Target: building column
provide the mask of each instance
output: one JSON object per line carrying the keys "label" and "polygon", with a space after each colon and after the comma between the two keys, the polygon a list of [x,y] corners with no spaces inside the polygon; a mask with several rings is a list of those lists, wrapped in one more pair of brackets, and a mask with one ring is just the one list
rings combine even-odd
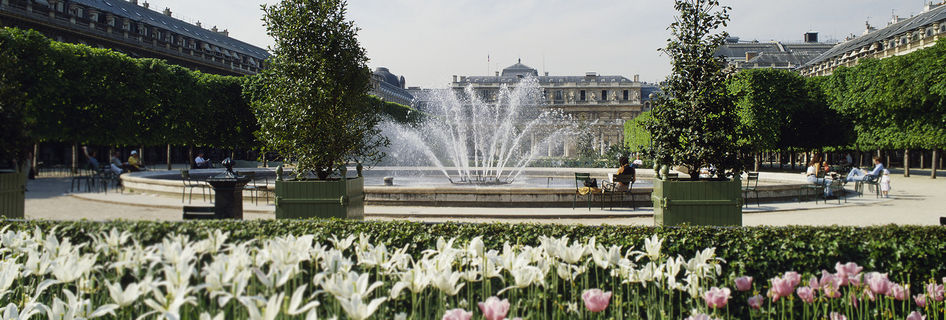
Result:
{"label": "building column", "polygon": [[552,143],[550,142],[548,143],[547,144],[547,155],[548,157],[552,157]]}
{"label": "building column", "polygon": [[600,132],[600,136],[599,140],[600,144],[599,155],[602,156],[605,154],[605,145],[604,134],[603,130],[601,131]]}

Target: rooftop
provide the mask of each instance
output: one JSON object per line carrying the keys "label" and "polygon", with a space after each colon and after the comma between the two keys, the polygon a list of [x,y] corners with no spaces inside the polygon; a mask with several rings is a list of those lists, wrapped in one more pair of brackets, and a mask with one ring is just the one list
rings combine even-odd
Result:
{"label": "rooftop", "polygon": [[213,31],[197,26],[125,0],[71,0],[75,3],[80,4],[151,26],[158,27],[229,50],[261,60],[267,59],[270,55],[266,50]]}

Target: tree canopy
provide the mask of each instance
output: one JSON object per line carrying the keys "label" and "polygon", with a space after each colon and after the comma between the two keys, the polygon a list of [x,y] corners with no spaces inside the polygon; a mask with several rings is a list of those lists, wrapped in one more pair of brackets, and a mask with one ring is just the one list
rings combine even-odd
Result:
{"label": "tree canopy", "polygon": [[701,168],[714,166],[719,170],[715,173],[720,177],[726,172],[741,172],[742,164],[738,158],[739,152],[737,132],[733,129],[738,127],[738,116],[731,96],[727,92],[725,62],[714,55],[727,36],[726,32],[714,33],[718,28],[726,26],[729,16],[729,7],[720,6],[718,0],[676,0],[674,6],[679,14],[670,26],[671,36],[666,47],[661,50],[671,58],[672,72],[660,94],[655,97],[652,113],[653,119],[645,125],[653,138],[653,148],[649,151],[657,163],[668,165],[678,164],[686,167],[691,178],[696,179]]}
{"label": "tree canopy", "polygon": [[339,0],[283,0],[275,5],[264,5],[264,23],[270,36],[274,39],[273,54],[268,68],[261,73],[261,99],[253,104],[261,128],[257,134],[268,150],[292,157],[296,162],[298,176],[313,172],[321,179],[326,179],[337,167],[350,160],[369,162],[380,158],[379,146],[386,145],[387,141],[376,126],[381,119],[380,105],[369,101],[370,72],[367,66],[367,58],[357,39],[357,27],[346,18],[346,2]]}

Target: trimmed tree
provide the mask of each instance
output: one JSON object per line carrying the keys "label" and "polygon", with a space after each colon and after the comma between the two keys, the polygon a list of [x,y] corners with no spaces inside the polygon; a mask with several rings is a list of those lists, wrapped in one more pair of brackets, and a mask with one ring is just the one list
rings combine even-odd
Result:
{"label": "trimmed tree", "polygon": [[714,33],[716,29],[726,26],[729,16],[729,7],[721,6],[717,0],[676,0],[674,7],[680,13],[669,27],[672,36],[666,48],[660,50],[671,58],[672,72],[661,92],[654,99],[653,119],[645,125],[653,138],[653,144],[650,153],[656,163],[668,165],[680,165],[685,167],[692,179],[697,179],[701,168],[713,166],[717,168],[716,176],[722,178],[726,172],[740,172],[743,167],[739,159],[738,132],[739,122],[734,103],[726,88],[727,73],[723,70],[726,66],[724,59],[713,56],[728,35],[726,32]]}
{"label": "trimmed tree", "polygon": [[273,6],[264,5],[264,24],[275,42],[272,50],[274,54],[259,79],[263,93],[253,106],[261,127],[257,135],[268,150],[290,157],[297,163],[296,172],[299,177],[313,172],[319,179],[327,179],[337,168],[349,160],[370,160],[382,156],[374,150],[387,143],[376,126],[381,119],[377,104],[367,103],[367,94],[370,84],[370,75],[364,50],[356,39],[357,29],[353,22],[345,20],[346,2],[339,0],[284,0]]}

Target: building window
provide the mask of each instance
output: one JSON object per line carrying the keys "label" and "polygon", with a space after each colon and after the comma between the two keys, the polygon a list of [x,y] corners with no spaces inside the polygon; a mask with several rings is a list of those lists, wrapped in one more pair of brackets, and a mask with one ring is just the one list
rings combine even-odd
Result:
{"label": "building window", "polygon": [[90,13],[90,15],[89,19],[93,22],[98,22],[99,20],[99,14],[96,12],[92,12],[94,13]]}
{"label": "building window", "polygon": [[602,90],[601,93],[601,101],[607,101],[608,99],[608,91],[606,90]]}
{"label": "building window", "polygon": [[629,90],[623,90],[623,100],[629,100]]}
{"label": "building window", "polygon": [[581,101],[586,101],[586,94],[585,90],[580,90],[579,99]]}
{"label": "building window", "polygon": [[108,17],[107,20],[107,24],[112,27],[114,27],[116,24],[115,17]]}
{"label": "building window", "polygon": [[64,11],[64,4],[61,0],[60,2],[57,2],[56,7],[56,11],[63,13]]}
{"label": "building window", "polygon": [[562,90],[556,90],[554,94],[554,99],[557,100],[563,100],[563,94]]}

